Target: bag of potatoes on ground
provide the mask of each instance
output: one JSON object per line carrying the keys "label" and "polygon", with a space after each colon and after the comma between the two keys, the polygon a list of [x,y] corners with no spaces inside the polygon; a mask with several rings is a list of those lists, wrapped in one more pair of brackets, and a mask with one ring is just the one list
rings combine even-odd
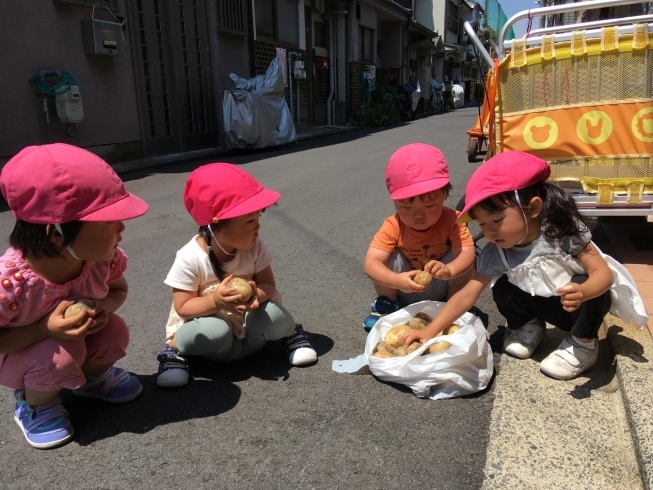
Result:
{"label": "bag of potatoes on ground", "polygon": [[[434,318],[445,304],[441,302],[423,301],[408,306],[384,317],[380,318],[368,334],[364,354],[348,360],[333,361],[332,370],[341,373],[357,373],[365,366],[369,366],[370,372],[383,381],[394,382],[408,386],[416,396],[436,400],[456,397],[474,393],[486,389],[493,373],[493,354],[488,341],[489,335],[480,319],[470,313],[466,313],[453,323],[461,328],[451,327],[449,334],[440,335],[419,346],[413,345],[407,351],[396,352],[394,334],[401,334],[403,329],[398,329],[388,334],[394,327],[405,325],[420,328],[414,317],[421,312],[418,317]],[[389,355],[378,350],[392,351]]]}

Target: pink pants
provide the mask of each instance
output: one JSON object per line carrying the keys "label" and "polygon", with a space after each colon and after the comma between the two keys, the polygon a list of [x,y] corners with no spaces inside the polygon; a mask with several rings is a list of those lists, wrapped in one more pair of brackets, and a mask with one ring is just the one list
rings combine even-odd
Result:
{"label": "pink pants", "polygon": [[86,381],[81,368],[86,363],[97,365],[111,365],[125,356],[129,338],[129,328],[122,318],[115,314],[111,313],[104,328],[94,334],[79,340],[62,340],[55,338],[49,338],[18,351],[7,354],[0,370],[0,385],[15,389],[27,388],[37,391],[52,391],[63,388],[74,389],[83,385]]}

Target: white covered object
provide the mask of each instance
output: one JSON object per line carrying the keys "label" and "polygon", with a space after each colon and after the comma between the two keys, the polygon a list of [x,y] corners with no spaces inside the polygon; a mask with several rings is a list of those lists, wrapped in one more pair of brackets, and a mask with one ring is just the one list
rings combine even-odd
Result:
{"label": "white covered object", "polygon": [[454,106],[455,108],[462,107],[464,104],[464,88],[462,85],[458,84],[454,84],[452,87],[452,91],[454,99]]}
{"label": "white covered object", "polygon": [[258,75],[250,79],[244,79],[232,73],[230,76],[234,82],[235,89],[222,91],[221,114],[219,118],[219,138],[221,146],[230,149],[234,148],[251,149],[282,145],[296,141],[296,133],[291,114],[285,99],[285,85],[282,66],[279,58],[274,58],[268,68],[265,75]]}

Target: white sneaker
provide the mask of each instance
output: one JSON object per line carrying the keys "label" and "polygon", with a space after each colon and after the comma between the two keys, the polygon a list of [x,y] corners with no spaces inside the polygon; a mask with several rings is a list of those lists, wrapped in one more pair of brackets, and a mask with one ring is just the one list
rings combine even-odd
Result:
{"label": "white sneaker", "polygon": [[576,341],[571,336],[564,339],[557,349],[546,357],[541,363],[540,368],[541,372],[556,379],[563,380],[573,379],[583,372],[591,368],[595,363],[598,357],[598,343],[595,339],[593,348],[589,348]]}
{"label": "white sneaker", "polygon": [[511,331],[510,335],[504,342],[504,352],[514,357],[525,359],[529,358],[544,338],[546,330],[539,319],[536,318],[531,320],[518,329]]}
{"label": "white sneaker", "polygon": [[299,366],[317,362],[317,354],[310,342],[308,335],[304,330],[301,324],[297,324],[293,334],[283,340],[283,347],[285,352],[289,359],[289,362],[294,366]]}

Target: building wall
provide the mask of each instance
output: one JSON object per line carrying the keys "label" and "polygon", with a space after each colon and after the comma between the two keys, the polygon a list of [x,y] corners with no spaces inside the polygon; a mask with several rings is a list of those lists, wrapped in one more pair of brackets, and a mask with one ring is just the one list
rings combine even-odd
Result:
{"label": "building wall", "polygon": [[[445,36],[446,24],[446,8],[448,0],[432,0],[433,10],[434,28],[433,30],[438,32],[441,36]],[[444,42],[448,42],[444,38],[443,39]]]}
{"label": "building wall", "polygon": [[383,68],[388,69],[400,68],[402,61],[403,40],[402,35],[402,28],[403,22],[381,22],[381,26],[383,41],[380,47],[380,56],[383,62]]}
{"label": "building wall", "polygon": [[[256,75],[261,74],[265,74],[271,62],[276,56],[276,45],[258,40],[254,42],[255,63]],[[297,97],[296,93],[297,87],[297,83],[299,83],[300,98],[300,120],[308,120],[308,106],[309,102],[308,95],[308,81],[305,79],[293,79],[292,82],[293,87],[292,102],[294,110],[293,119],[296,123],[297,118],[296,113]],[[306,51],[294,48],[287,48],[287,53],[294,52],[301,53],[304,60],[306,59]],[[286,101],[290,108],[290,84],[286,88]],[[306,68],[312,70],[311,66]]]}
{"label": "building wall", "polygon": [[365,67],[365,63],[357,62],[350,62],[348,71],[349,79],[349,100],[348,98],[349,119],[353,119],[360,112],[363,101],[363,96],[361,82],[361,73]]}
{"label": "building wall", "polygon": [[329,82],[329,70],[315,70],[315,76],[313,80],[313,103],[326,103],[330,91]]}
{"label": "building wall", "polygon": [[[79,124],[73,137],[66,134],[67,125],[62,124],[57,117],[53,97],[48,98],[50,138],[52,142],[63,142],[89,148],[105,156],[122,152],[118,146],[128,153],[127,158],[138,156],[141,138],[129,35],[129,30],[124,31],[124,56],[85,55],[83,46],[81,20],[91,18],[92,8],[72,4],[56,3],[51,0],[3,0],[0,4],[0,38],[3,48],[2,58],[5,69],[0,79],[0,103],[4,116],[0,120],[0,159],[5,160],[26,146],[46,143],[48,139],[42,101],[34,84],[28,83],[28,79],[42,70],[68,70],[80,81],[84,88],[81,92],[85,120]],[[107,12],[96,9],[95,17],[114,20]],[[126,0],[119,0],[120,15],[126,16]]]}
{"label": "building wall", "polygon": [[216,102],[220,100],[220,90],[232,89],[234,86],[229,74],[234,73],[243,78],[250,78],[255,75],[251,71],[249,37],[222,32],[218,32],[217,11],[217,2],[206,1],[207,10],[209,37],[210,41],[212,80]]}
{"label": "building wall", "polygon": [[[434,16],[434,0],[415,0],[414,15],[414,20],[423,26],[433,31],[439,30],[436,28]],[[439,31],[440,33],[443,31]]]}

